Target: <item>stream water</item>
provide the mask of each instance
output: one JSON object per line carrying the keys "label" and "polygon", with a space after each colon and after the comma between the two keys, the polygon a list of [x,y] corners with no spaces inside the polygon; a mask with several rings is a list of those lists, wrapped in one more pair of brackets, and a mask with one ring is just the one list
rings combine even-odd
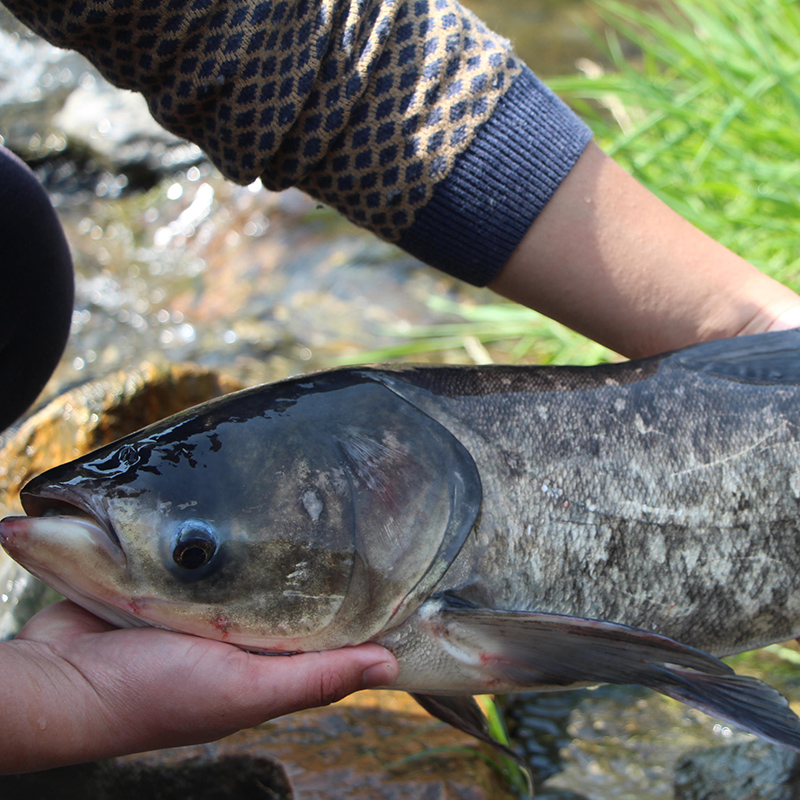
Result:
{"label": "stream water", "polygon": [[[75,261],[77,290],[72,335],[65,355],[45,394],[149,360],[192,361],[219,368],[251,384],[333,364],[338,359],[396,341],[404,327],[449,321],[451,316],[428,305],[432,295],[475,304],[493,299],[487,292],[463,286],[352,226],[297,192],[269,193],[258,184],[240,188],[225,182],[196,148],[165,134],[150,120],[140,98],[112,90],[80,56],[53,49],[23,29],[0,7],[0,139],[30,162],[49,191],[67,233]],[[714,720],[681,705],[638,690],[605,689],[517,699],[506,709],[510,727],[543,782],[540,797],[633,798],[671,798],[673,765],[686,750],[747,738]],[[599,26],[597,15],[581,0],[474,0],[469,4],[494,27],[510,36],[529,64],[543,75],[572,71],[576,57],[600,58],[580,25]],[[772,677],[775,657],[765,656],[747,665]],[[0,591],[5,607],[17,598],[12,578]],[[455,349],[434,358],[468,361],[468,351]],[[797,681],[785,675],[780,688],[798,698]]]}

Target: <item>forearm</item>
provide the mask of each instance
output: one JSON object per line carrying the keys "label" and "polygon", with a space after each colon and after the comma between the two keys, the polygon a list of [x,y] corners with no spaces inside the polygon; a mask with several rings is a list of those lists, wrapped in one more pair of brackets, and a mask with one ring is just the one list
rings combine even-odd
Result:
{"label": "forearm", "polygon": [[800,323],[800,299],[793,292],[767,276],[677,215],[592,144],[534,223],[499,276],[489,286],[497,292],[536,309],[629,357],[644,356],[700,341],[768,330],[780,319],[782,328]]}

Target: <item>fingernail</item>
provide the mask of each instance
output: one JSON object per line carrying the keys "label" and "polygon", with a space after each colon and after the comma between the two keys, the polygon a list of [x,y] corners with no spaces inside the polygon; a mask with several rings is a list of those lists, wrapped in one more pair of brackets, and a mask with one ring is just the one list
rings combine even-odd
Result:
{"label": "fingernail", "polygon": [[388,686],[392,684],[395,678],[393,665],[386,662],[380,662],[369,667],[362,673],[362,685],[364,689],[369,689]]}

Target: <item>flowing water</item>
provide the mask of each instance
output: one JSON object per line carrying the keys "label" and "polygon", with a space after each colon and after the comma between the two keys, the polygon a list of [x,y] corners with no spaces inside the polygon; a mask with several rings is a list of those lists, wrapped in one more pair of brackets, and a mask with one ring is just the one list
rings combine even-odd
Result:
{"label": "flowing water", "polygon": [[[269,193],[258,184],[240,188],[225,182],[196,148],[163,133],[149,118],[139,98],[112,90],[80,56],[53,49],[24,30],[0,6],[0,138],[30,162],[49,191],[67,233],[75,262],[77,291],[72,335],[65,355],[45,394],[149,360],[192,361],[219,368],[252,384],[320,367],[394,341],[405,328],[450,320],[450,315],[429,306],[431,296],[478,304],[492,299],[488,292],[470,288],[430,270],[403,253],[346,223],[297,192]],[[540,797],[669,798],[675,761],[687,750],[743,738],[726,726],[678,704],[638,690],[606,689],[516,699],[506,708],[509,725],[543,783]],[[581,0],[472,0],[470,6],[494,27],[507,35],[531,66],[544,75],[572,71],[576,58],[600,58],[581,25],[600,27],[598,16]],[[7,563],[0,563],[0,613],[10,629],[29,613],[26,580]],[[772,675],[777,662],[771,655],[750,663]],[[457,349],[435,358],[468,361],[468,350]],[[798,698],[796,683],[789,675],[781,687]]]}

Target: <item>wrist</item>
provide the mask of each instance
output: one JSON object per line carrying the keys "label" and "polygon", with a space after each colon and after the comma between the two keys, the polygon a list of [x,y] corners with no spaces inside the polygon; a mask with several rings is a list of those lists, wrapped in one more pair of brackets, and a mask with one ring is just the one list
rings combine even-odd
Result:
{"label": "wrist", "polygon": [[679,216],[591,143],[552,198],[490,288],[506,296],[538,310],[632,359],[671,350],[702,341],[770,330],[800,323],[800,298]]}

